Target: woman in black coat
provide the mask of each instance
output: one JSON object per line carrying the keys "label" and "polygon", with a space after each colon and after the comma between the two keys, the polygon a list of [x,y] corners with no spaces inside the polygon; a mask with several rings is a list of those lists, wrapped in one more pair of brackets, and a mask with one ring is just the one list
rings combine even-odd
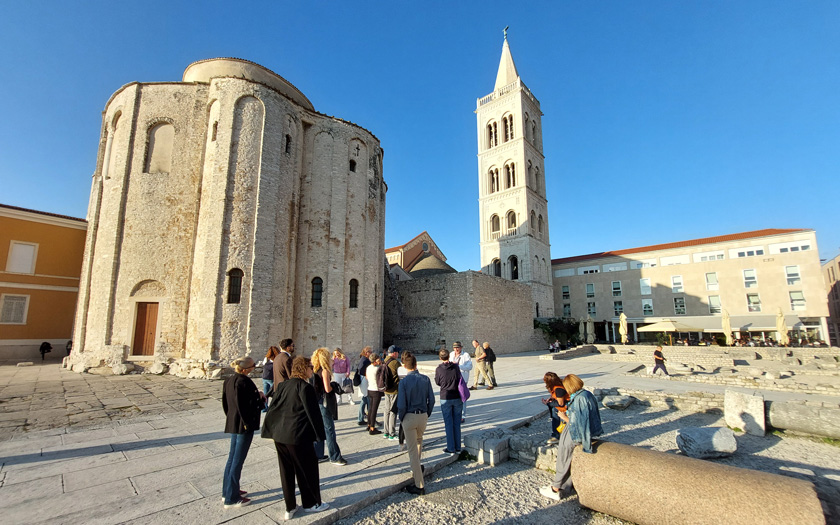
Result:
{"label": "woman in black coat", "polygon": [[250,503],[250,499],[244,496],[245,492],[240,490],[240,480],[242,468],[252,442],[254,431],[259,428],[261,411],[265,399],[248,375],[255,367],[255,361],[250,357],[242,357],[233,362],[236,373],[224,381],[222,403],[226,418],[225,433],[231,434],[231,445],[223,479],[224,508],[245,506]]}
{"label": "woman in black coat", "polygon": [[298,510],[295,495],[295,480],[300,491],[302,505],[307,512],[321,512],[330,506],[321,500],[318,462],[313,445],[315,441],[325,441],[326,437],[322,416],[316,397],[315,388],[307,381],[313,376],[313,369],[309,359],[299,356],[292,360],[291,376],[288,380],[276,383],[271,404],[266,415],[262,431],[262,437],[274,440],[278,458],[283,493],[286,506],[285,520],[291,519]]}

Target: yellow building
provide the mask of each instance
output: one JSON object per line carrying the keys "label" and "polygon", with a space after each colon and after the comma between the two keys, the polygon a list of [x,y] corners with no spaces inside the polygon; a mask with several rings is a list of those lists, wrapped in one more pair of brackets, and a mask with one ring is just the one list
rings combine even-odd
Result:
{"label": "yellow building", "polygon": [[815,233],[809,229],[767,229],[552,260],[555,300],[558,317],[584,319],[590,316],[595,322],[595,335],[598,340],[617,341],[620,314],[627,315],[629,339],[645,340],[651,334],[637,333],[636,329],[668,318],[697,329],[682,336],[697,339],[722,334],[722,315],[725,310],[730,316],[731,328],[736,337],[767,338],[777,339],[776,318],[778,310],[782,310],[791,339],[828,340],[828,310]]}
{"label": "yellow building", "polygon": [[40,359],[38,350],[43,340],[51,343],[54,350],[46,356],[54,359],[66,356],[65,345],[71,339],[87,228],[86,220],[0,204],[0,359]]}

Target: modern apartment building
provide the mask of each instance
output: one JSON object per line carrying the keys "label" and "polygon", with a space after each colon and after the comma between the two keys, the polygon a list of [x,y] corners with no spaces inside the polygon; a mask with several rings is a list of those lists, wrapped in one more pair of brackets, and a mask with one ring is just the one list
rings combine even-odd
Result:
{"label": "modern apartment building", "polygon": [[840,345],[840,255],[836,255],[833,259],[826,261],[821,265],[826,287],[829,315],[827,322],[828,326],[828,335],[832,346],[836,346]]}
{"label": "modern apartment building", "polygon": [[87,226],[86,220],[0,204],[0,359],[39,358],[38,348],[43,341],[50,342],[54,348],[51,357],[65,356],[64,348],[72,334]]}
{"label": "modern apartment building", "polygon": [[722,333],[721,318],[724,311],[728,311],[734,336],[765,337],[776,339],[776,314],[781,308],[792,340],[805,338],[828,341],[828,308],[814,229],[767,229],[754,231],[551,260],[557,316],[585,319],[589,316],[594,320],[596,337],[607,341],[618,341],[618,321],[622,312],[628,317],[628,338],[638,341],[651,338],[651,334],[637,333],[637,328],[666,319],[676,320],[696,329],[689,337],[698,338],[703,334]]}

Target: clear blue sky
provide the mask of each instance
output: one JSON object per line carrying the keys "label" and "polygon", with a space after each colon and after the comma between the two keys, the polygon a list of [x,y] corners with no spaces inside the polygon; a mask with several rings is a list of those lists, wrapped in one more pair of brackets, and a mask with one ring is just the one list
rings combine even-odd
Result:
{"label": "clear blue sky", "polygon": [[84,218],[95,164],[103,107],[114,90],[131,81],[177,81],[191,61],[230,55],[263,64],[297,85],[319,111],[355,122],[377,134],[385,151],[384,174],[388,186],[386,246],[399,245],[427,229],[457,270],[479,269],[475,100],[492,92],[506,24],[513,56],[521,77],[541,101],[552,258],[766,228],[812,228],[817,231],[821,257],[834,256],[840,249],[837,201],[840,182],[840,1],[670,1],[528,2],[176,2],[2,2],[0,10],[0,202]]}

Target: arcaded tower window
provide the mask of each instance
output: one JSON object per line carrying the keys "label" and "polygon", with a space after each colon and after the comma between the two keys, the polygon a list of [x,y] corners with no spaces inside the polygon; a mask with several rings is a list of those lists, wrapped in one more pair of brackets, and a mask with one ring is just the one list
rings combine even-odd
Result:
{"label": "arcaded tower window", "polygon": [[311,307],[322,307],[323,280],[319,277],[314,277],[311,282],[312,287],[311,298]]}
{"label": "arcaded tower window", "polygon": [[228,292],[227,303],[232,304],[238,304],[241,300],[241,291],[242,279],[244,275],[243,271],[237,268],[234,268],[228,272]]}
{"label": "arcaded tower window", "polygon": [[359,287],[357,279],[351,279],[349,283],[349,308],[358,308],[358,289]]}
{"label": "arcaded tower window", "polygon": [[349,168],[350,172],[355,172],[356,170],[356,163],[354,160],[350,160],[349,163]]}
{"label": "arcaded tower window", "polygon": [[511,280],[518,280],[519,277],[518,272],[518,258],[515,256],[511,256],[509,259],[509,263],[511,274]]}
{"label": "arcaded tower window", "polygon": [[498,215],[494,214],[491,218],[491,238],[496,240],[499,236],[500,232],[500,219]]}
{"label": "arcaded tower window", "polygon": [[491,263],[491,275],[498,277],[501,277],[501,261],[498,259],[494,259]]}
{"label": "arcaded tower window", "polygon": [[291,151],[292,143],[292,139],[291,135],[287,134],[285,136],[285,153],[290,155]]}

